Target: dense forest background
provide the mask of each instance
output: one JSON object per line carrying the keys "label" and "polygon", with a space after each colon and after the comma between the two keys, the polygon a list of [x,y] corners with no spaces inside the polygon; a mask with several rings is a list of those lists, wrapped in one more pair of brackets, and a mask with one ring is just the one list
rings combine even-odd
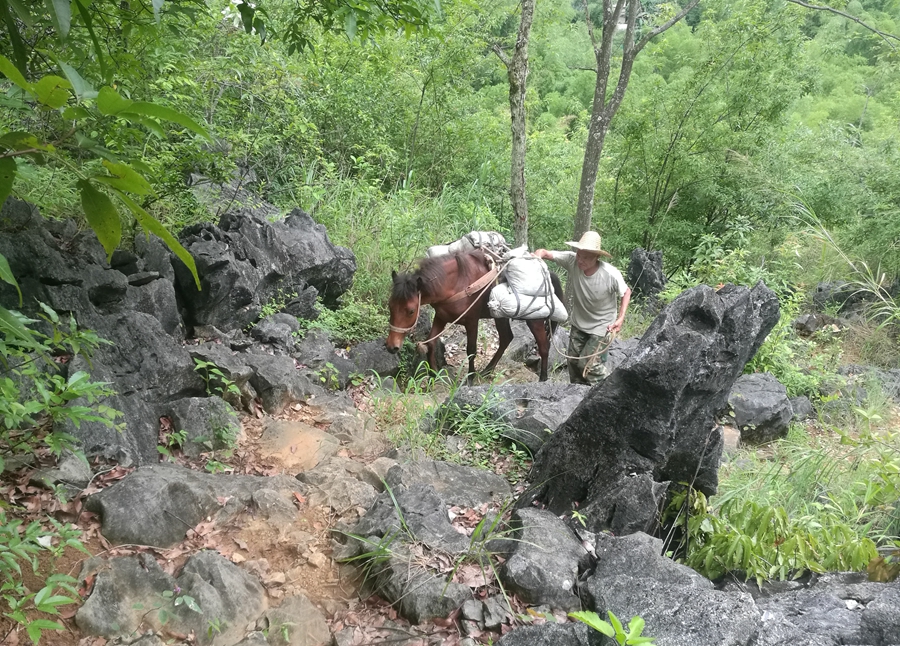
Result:
{"label": "dense forest background", "polygon": [[[900,145],[900,0],[838,0],[828,8],[803,6],[806,0],[705,0],[649,43],[636,59],[626,94],[606,137],[597,178],[592,224],[622,270],[636,247],[662,251],[669,282],[661,303],[698,283],[768,284],[780,297],[781,320],[745,369],[776,376],[790,397],[807,397],[816,419],[791,423],[786,439],[742,452],[721,469],[719,493],[712,503],[687,491],[668,508],[687,524],[686,562],[713,579],[736,569],[759,581],[829,570],[891,569],[881,580],[896,577],[900,527],[900,458],[896,396],[900,364]],[[512,54],[525,0],[178,0],[0,0],[0,204],[9,194],[36,204],[46,218],[69,218],[94,231],[109,254],[146,230],[161,236],[189,267],[193,260],[174,238],[185,226],[215,219],[197,187],[207,182],[238,184],[286,213],[300,206],[356,255],[359,268],[341,307],[300,322],[299,335],[318,325],[341,347],[385,337],[391,270],[408,268],[430,245],[449,242],[472,230],[500,230],[511,240],[516,227],[510,196],[512,143],[509,75],[498,50]],[[596,83],[596,57],[590,33],[602,27],[604,1],[542,0],[536,3],[530,40],[526,103],[528,247],[558,249],[572,237]],[[87,398],[111,426],[115,411],[95,403],[109,394],[104,383],[62,379],[52,359],[77,354],[99,343],[95,333],[64,327],[48,307],[41,323],[0,307],[0,364],[33,380],[41,401],[0,372],[0,450],[0,474],[5,456],[35,451],[42,442],[57,458],[70,438],[47,425],[96,413],[69,402]],[[420,395],[459,387],[446,372],[425,378],[407,373],[372,409],[395,444],[426,447],[441,459],[464,459],[421,430],[431,405]],[[820,281],[839,281],[865,305],[847,311],[840,298],[815,304],[830,318],[802,338],[795,323]],[[13,620],[39,635],[62,626],[34,622],[21,611],[36,595],[24,589],[15,558],[0,559],[0,578]],[[643,1],[638,39],[691,5],[690,0]],[[19,542],[21,521],[4,501],[0,506],[0,552]],[[474,413],[465,420],[475,447],[501,442],[501,432]],[[634,305],[621,336],[641,335],[658,310]],[[612,85],[628,45],[618,30],[612,46]],[[32,605],[38,613],[56,614],[46,595],[58,585],[51,579]],[[47,548],[36,521],[28,528],[31,553]],[[514,446],[501,446],[524,473],[530,459]],[[8,262],[0,255],[0,281],[17,284]],[[56,545],[71,544],[62,526],[51,518]],[[370,376],[355,375],[359,388],[377,390]],[[268,302],[262,315],[281,311],[285,302]],[[225,469],[214,451],[205,468]]]}
{"label": "dense forest background", "polygon": [[[123,97],[170,107],[207,128],[213,142],[175,124],[152,130],[114,115],[84,112],[78,137],[66,137],[73,114],[31,109],[14,87],[0,103],[2,129],[31,132],[56,145],[52,164],[20,156],[13,194],[37,203],[46,217],[82,217],[77,181],[107,153],[131,160],[153,185],[140,204],[174,231],[210,215],[195,199],[186,181],[194,174],[223,180],[234,177],[285,211],[299,205],[327,226],[334,241],[352,248],[362,263],[353,294],[364,299],[385,297],[390,269],[414,260],[429,245],[448,241],[472,229],[511,230],[509,101],[506,70],[491,46],[511,47],[518,27],[518,3],[453,1],[432,8],[428,30],[387,28],[359,33],[354,20],[296,25],[299,10],[290,3],[267,3],[256,12],[258,29],[245,30],[240,4],[220,2],[95,3],[83,14],[74,10],[65,41],[38,16],[22,31],[31,81],[69,64],[90,87],[111,86]],[[782,281],[807,284],[847,268],[817,238],[796,235],[817,222],[829,229],[845,253],[893,275],[900,269],[898,114],[900,87],[895,41],[838,15],[775,0],[709,0],[655,40],[638,56],[627,94],[608,136],[598,178],[593,224],[622,266],[635,246],[664,250],[667,273],[687,272],[689,279],[742,280],[742,275],[705,276],[703,268],[717,264],[733,274],[736,263],[756,278],[759,269],[775,270]],[[594,86],[594,59],[581,0],[538,2],[531,37],[527,103],[527,187],[530,247],[558,248],[570,237]],[[900,4],[890,0],[854,1],[836,6],[886,34],[899,33]],[[647,21],[674,8],[649,2]],[[3,40],[1,53],[14,61],[16,38]]]}

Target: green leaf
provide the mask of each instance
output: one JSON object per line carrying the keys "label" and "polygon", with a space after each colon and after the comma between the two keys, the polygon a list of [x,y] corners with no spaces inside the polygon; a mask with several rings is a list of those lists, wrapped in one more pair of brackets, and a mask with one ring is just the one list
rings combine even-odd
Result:
{"label": "green leaf", "polygon": [[62,113],[63,118],[67,120],[75,120],[88,118],[91,116],[89,111],[80,106],[68,106]]}
{"label": "green leaf", "polygon": [[60,108],[68,102],[70,96],[68,90],[73,88],[70,82],[58,76],[52,75],[47,75],[39,80],[34,86],[34,91],[39,102],[51,108],[56,109]]}
{"label": "green leaf", "polygon": [[117,191],[117,195],[132,212],[140,225],[146,232],[155,234],[164,241],[171,251],[186,265],[193,275],[198,291],[202,290],[194,259],[190,254],[162,224],[127,196]]}
{"label": "green leaf", "polygon": [[641,635],[645,626],[645,621],[639,616],[633,616],[628,625],[628,631],[630,636],[637,638]]}
{"label": "green leaf", "polygon": [[88,222],[97,235],[99,240],[107,253],[107,261],[111,259],[112,254],[120,243],[122,234],[121,222],[118,212],[107,195],[96,189],[86,180],[79,180],[76,185],[79,189],[81,196],[82,206]]}
{"label": "green leaf", "polygon": [[35,22],[34,17],[28,7],[19,0],[8,0],[8,4],[13,10],[18,18],[28,27],[33,27]]}
{"label": "green leaf", "polygon": [[74,3],[88,31],[100,69],[101,77],[107,79],[107,70],[103,53],[103,49],[94,31],[91,16],[87,10],[82,0],[74,0]]}
{"label": "green leaf", "polygon": [[[6,24],[12,46],[13,54],[18,71],[23,74],[27,72],[27,60],[28,56],[25,45],[15,20],[13,16],[10,12],[6,0],[0,0],[0,12],[3,20]],[[20,5],[16,2],[12,2],[17,14],[23,13],[26,17],[30,19],[30,14]],[[31,26],[30,21],[23,18],[22,20],[28,28]]]}
{"label": "green leaf", "polygon": [[583,622],[583,623],[609,637],[615,637],[615,632],[612,626],[607,622],[599,618],[596,612],[589,611],[570,612],[568,616]]}
{"label": "green leaf", "polygon": [[0,208],[10,195],[17,171],[17,165],[15,159],[11,157],[2,157],[0,160]]}
{"label": "green leaf", "polygon": [[97,98],[98,92],[86,81],[82,77],[74,68],[62,61],[57,62],[71,83],[76,96],[80,100]]}
{"label": "green leaf", "polygon": [[152,188],[149,182],[143,177],[127,165],[103,160],[102,164],[109,172],[114,177],[104,176],[93,176],[95,180],[114,187],[120,190],[142,195],[148,194],[152,192]]}
{"label": "green leaf", "polygon": [[159,123],[159,122],[152,118],[136,114],[124,113],[117,116],[120,116],[126,118],[130,121],[144,126],[160,139],[165,139],[166,135],[165,131]]}
{"label": "green leaf", "polygon": [[115,115],[131,106],[133,101],[122,97],[112,88],[108,86],[103,86],[99,91],[97,97],[97,107],[103,115]]}
{"label": "green leaf", "polygon": [[86,150],[90,151],[98,156],[111,161],[118,162],[118,160],[112,152],[104,148],[90,138],[86,137],[79,132],[75,132],[75,139],[78,146]]}
{"label": "green leaf", "polygon": [[623,627],[620,621],[615,614],[611,611],[607,611],[609,618],[611,624],[617,634],[621,634],[624,633]]}
{"label": "green leaf", "polygon": [[65,39],[68,34],[71,23],[71,10],[69,0],[45,0],[45,4],[49,12],[60,39]]}
{"label": "green leaf", "polygon": [[348,13],[345,18],[345,30],[346,34],[351,41],[355,40],[356,36],[357,26],[357,16],[355,12],[351,9]]}
{"label": "green leaf", "polygon": [[[13,274],[6,258],[0,253],[0,280],[1,280],[15,287],[19,296],[19,307],[21,307],[23,303],[22,293]],[[2,162],[7,161],[4,159],[0,159],[0,167],[2,167]],[[0,177],[2,177],[2,171],[0,171]]]}
{"label": "green leaf", "polygon": [[4,146],[12,149],[18,151],[34,148],[42,150],[48,150],[53,147],[43,144],[31,133],[19,131],[14,131],[6,134],[0,137],[0,146]]}
{"label": "green leaf", "polygon": [[24,90],[33,95],[33,89],[30,83],[27,82],[22,74],[12,62],[4,56],[0,55],[0,71],[13,83]]}
{"label": "green leaf", "polygon": [[252,32],[255,10],[247,1],[243,1],[236,6],[241,16],[242,24],[245,30],[249,35]]}
{"label": "green leaf", "polygon": [[147,116],[173,122],[186,128],[198,134],[211,141],[212,140],[206,129],[201,126],[195,121],[186,115],[170,108],[146,102],[135,102],[128,108],[128,112]]}

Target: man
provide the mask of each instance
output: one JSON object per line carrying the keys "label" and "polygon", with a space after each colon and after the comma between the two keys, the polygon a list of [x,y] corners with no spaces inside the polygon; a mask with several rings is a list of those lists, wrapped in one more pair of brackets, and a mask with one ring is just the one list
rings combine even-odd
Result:
{"label": "man", "polygon": [[537,257],[553,261],[566,269],[574,298],[570,313],[571,329],[568,350],[568,367],[570,383],[595,384],[607,377],[606,363],[608,356],[608,348],[612,335],[621,331],[632,292],[625,282],[620,271],[610,264],[601,260],[601,256],[611,258],[610,254],[601,249],[601,236],[593,231],[588,231],[576,242],[566,242],[577,251],[550,251],[540,248],[533,253]]}

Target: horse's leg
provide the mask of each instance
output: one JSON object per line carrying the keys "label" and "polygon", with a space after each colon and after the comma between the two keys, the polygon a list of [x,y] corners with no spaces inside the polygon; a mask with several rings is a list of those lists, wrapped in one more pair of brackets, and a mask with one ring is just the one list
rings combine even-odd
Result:
{"label": "horse's leg", "polygon": [[466,330],[467,340],[468,369],[467,382],[469,386],[473,386],[475,374],[475,358],[477,354],[478,329],[479,321],[477,317],[467,318],[464,322],[464,326]]}
{"label": "horse's leg", "polygon": [[447,324],[447,322],[437,316],[436,315],[428,338],[431,340],[427,343],[427,357],[430,368],[435,372],[438,370],[436,354],[436,347],[439,340],[438,336],[443,332]]}
{"label": "horse's leg", "polygon": [[543,319],[526,320],[528,326],[535,338],[540,359],[540,366],[539,381],[546,381],[548,378],[548,369],[550,340],[548,336],[547,328]]}
{"label": "horse's leg", "polygon": [[492,372],[503,355],[513,338],[513,333],[511,329],[510,319],[502,318],[494,319],[496,328],[498,332],[498,347],[494,355],[491,359],[487,366],[483,369],[482,374],[486,376]]}

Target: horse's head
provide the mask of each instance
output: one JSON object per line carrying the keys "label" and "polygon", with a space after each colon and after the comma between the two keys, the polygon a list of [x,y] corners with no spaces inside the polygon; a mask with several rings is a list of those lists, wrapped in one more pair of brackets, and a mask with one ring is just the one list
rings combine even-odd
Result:
{"label": "horse's head", "polygon": [[391,295],[388,301],[390,332],[386,340],[386,347],[389,352],[394,353],[398,352],[407,334],[413,330],[417,321],[421,304],[421,277],[414,273],[398,273],[394,271],[392,275],[393,286]]}

